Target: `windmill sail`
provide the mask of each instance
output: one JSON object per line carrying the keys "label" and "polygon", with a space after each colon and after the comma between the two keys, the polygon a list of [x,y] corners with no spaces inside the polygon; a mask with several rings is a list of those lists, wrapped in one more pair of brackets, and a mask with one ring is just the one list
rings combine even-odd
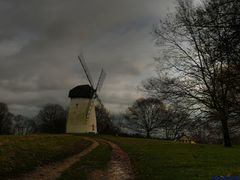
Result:
{"label": "windmill sail", "polygon": [[[100,99],[98,94],[95,92],[100,91],[101,85],[102,84],[104,80],[101,78],[106,78],[103,76],[106,76],[106,73],[103,75],[101,72],[102,76],[100,74],[99,82],[98,80],[98,85],[97,85],[92,97],[91,101],[90,99],[89,101],[86,112],[86,121],[89,117],[92,109],[93,108],[95,99],[97,99],[98,102],[100,106],[103,106],[101,99]],[[100,82],[100,78],[102,79]],[[97,89],[98,88],[100,89]]]}
{"label": "windmill sail", "polygon": [[97,99],[97,100],[102,107],[103,105],[97,93],[98,90],[98,93],[101,89],[104,81],[106,77],[106,72],[102,69],[100,74],[99,77],[96,87],[94,89],[94,83],[92,79],[92,77],[87,66],[83,55],[81,53],[78,57],[79,60],[84,71],[86,76],[93,91],[93,93],[92,97],[89,101],[88,106],[87,104],[86,115],[86,119],[87,121],[89,117],[92,109],[93,108],[95,99]]}
{"label": "windmill sail", "polygon": [[104,70],[102,69],[100,74],[98,82],[95,89],[97,90],[95,91],[100,91],[104,81],[106,77],[106,74]]}
{"label": "windmill sail", "polygon": [[94,88],[94,85],[91,74],[90,73],[87,66],[83,55],[81,54],[82,55],[78,56],[78,58],[81,64],[87,78],[92,88]]}

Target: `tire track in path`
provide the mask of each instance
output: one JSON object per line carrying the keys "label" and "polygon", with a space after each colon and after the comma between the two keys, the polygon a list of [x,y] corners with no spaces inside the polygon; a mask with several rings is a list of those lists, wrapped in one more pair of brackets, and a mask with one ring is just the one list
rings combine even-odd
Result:
{"label": "tire track in path", "polygon": [[12,178],[8,178],[8,180],[54,180],[60,176],[62,172],[63,172],[68,168],[88,154],[100,144],[96,141],[90,138],[83,138],[92,142],[92,144],[91,145],[81,152],[77,154],[60,161],[53,163],[52,163],[38,167],[35,170],[18,177]]}
{"label": "tire track in path", "polygon": [[89,174],[88,179],[91,180],[131,180],[135,179],[131,163],[129,158],[126,152],[125,152],[117,145],[109,141],[103,140],[99,140],[110,145],[112,149],[112,154],[111,159],[106,170],[103,171],[99,170],[95,170],[91,173]]}

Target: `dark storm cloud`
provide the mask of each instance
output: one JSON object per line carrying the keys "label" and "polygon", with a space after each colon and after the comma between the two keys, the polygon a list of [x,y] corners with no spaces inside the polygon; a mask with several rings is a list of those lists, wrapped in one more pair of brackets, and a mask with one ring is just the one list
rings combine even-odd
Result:
{"label": "dark storm cloud", "polygon": [[37,112],[37,109],[45,103],[59,103],[66,106],[69,102],[67,96],[69,89],[78,84],[87,83],[76,56],[83,51],[87,63],[94,79],[96,82],[102,66],[107,71],[108,75],[101,92],[101,96],[109,109],[115,111],[123,110],[135,99],[140,96],[136,89],[140,81],[148,76],[153,71],[153,62],[152,58],[156,52],[153,46],[152,38],[150,33],[152,26],[161,16],[165,14],[168,8],[173,9],[172,1],[166,0],[100,0],[102,1],[92,0],[85,1],[81,0],[20,0],[10,1],[4,0],[0,0],[0,100],[9,104],[13,112],[31,115]]}

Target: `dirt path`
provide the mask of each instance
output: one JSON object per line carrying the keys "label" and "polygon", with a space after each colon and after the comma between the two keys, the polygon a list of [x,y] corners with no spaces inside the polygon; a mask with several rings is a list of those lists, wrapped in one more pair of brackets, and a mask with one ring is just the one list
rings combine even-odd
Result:
{"label": "dirt path", "polygon": [[[96,170],[89,174],[88,179],[91,180],[130,180],[134,179],[134,175],[130,161],[130,160],[127,154],[120,147],[113,143],[109,141],[104,140],[100,140],[101,143],[106,143],[110,145],[112,149],[112,151],[111,160],[109,161],[107,169],[103,171],[99,170]],[[37,168],[33,171],[16,178],[8,178],[8,180],[54,180],[60,176],[62,172],[63,172],[68,168],[78,161],[83,157],[90,153],[92,150],[96,148],[99,144],[98,142],[90,138],[84,138],[92,142],[92,144],[84,150],[78,154],[72,156],[61,161],[42,166]]]}
{"label": "dirt path", "polygon": [[111,145],[112,149],[112,156],[107,172],[107,179],[112,180],[125,180],[134,179],[134,176],[132,168],[129,157],[128,156],[120,147],[115,144],[111,142],[107,142]]}
{"label": "dirt path", "polygon": [[16,178],[8,179],[11,180],[50,180],[54,180],[61,175],[61,173],[72,165],[76,162],[80,160],[81,158],[89,153],[99,145],[99,143],[89,138],[84,138],[86,139],[93,142],[92,145],[91,145],[84,150],[78,154],[72,156],[61,161],[54,163],[53,163],[39,167],[33,171],[31,172]]}
{"label": "dirt path", "polygon": [[88,178],[90,180],[130,180],[134,179],[134,175],[133,170],[131,165],[130,160],[128,156],[120,147],[113,143],[112,142],[103,140],[103,142],[107,143],[111,146],[112,150],[112,156],[110,162],[109,161],[107,170],[104,171],[96,170],[91,173]]}

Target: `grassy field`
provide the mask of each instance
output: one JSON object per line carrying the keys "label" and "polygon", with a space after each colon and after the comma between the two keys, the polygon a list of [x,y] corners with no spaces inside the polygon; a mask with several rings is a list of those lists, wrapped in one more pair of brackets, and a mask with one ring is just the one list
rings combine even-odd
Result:
{"label": "grassy field", "polygon": [[[88,136],[94,138],[107,139],[117,144],[128,153],[134,168],[137,179],[160,179],[165,180],[178,179],[183,180],[206,179],[210,179],[214,176],[240,176],[240,146],[235,146],[232,148],[225,148],[219,145],[184,144],[175,142],[136,138],[105,136]],[[0,136],[0,179],[9,175],[16,176],[20,174],[34,169],[36,166],[59,160],[77,153],[81,151],[85,148],[90,145],[90,142],[83,140],[81,136],[65,135],[33,135],[31,136]],[[63,173],[60,179],[86,179],[88,173],[96,169],[104,170],[111,156],[111,149],[107,144],[100,143],[100,145],[88,155],[68,169]]]}
{"label": "grassy field", "polygon": [[15,176],[28,171],[33,170],[37,166],[51,162],[57,161],[82,151],[84,149],[91,144],[89,141],[83,140],[80,136],[60,135],[32,135],[30,136],[0,136],[0,179],[2,177]]}
{"label": "grassy field", "polygon": [[118,144],[128,153],[131,160],[135,168],[137,179],[159,179],[163,180],[180,179],[185,180],[204,179],[210,179],[214,176],[224,175],[225,176],[236,175],[240,176],[240,146],[235,146],[232,148],[225,148],[220,145],[211,145],[189,144],[184,144],[180,143],[156,140],[135,138],[117,137],[105,136],[103,137]]}

